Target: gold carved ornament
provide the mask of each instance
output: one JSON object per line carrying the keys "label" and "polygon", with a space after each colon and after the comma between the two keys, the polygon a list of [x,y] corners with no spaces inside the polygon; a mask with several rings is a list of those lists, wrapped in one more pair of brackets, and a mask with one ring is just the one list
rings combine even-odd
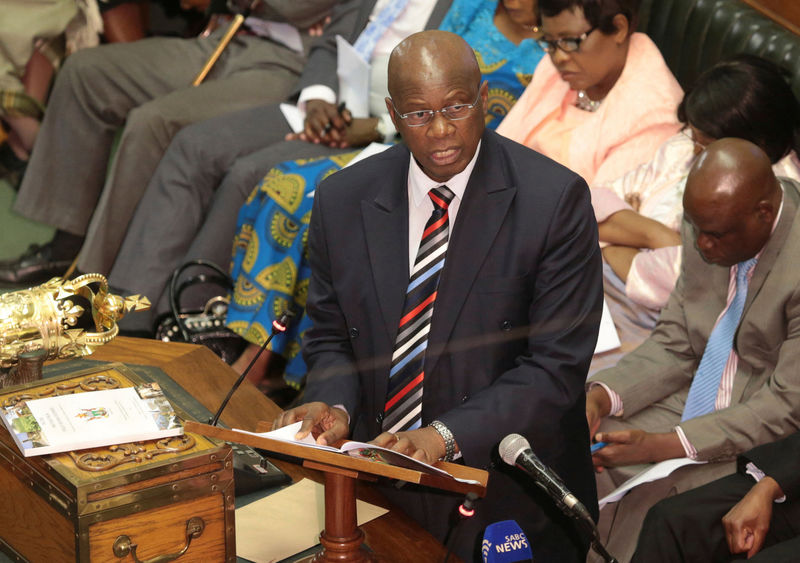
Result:
{"label": "gold carved ornament", "polygon": [[38,350],[45,350],[45,360],[70,358],[92,354],[96,348],[112,340],[119,332],[117,322],[129,312],[145,310],[151,306],[147,297],[137,295],[123,297],[110,293],[106,278],[99,274],[86,274],[69,281],[56,277],[41,285],[27,289],[0,295],[0,368],[10,368],[19,363],[21,354]]}

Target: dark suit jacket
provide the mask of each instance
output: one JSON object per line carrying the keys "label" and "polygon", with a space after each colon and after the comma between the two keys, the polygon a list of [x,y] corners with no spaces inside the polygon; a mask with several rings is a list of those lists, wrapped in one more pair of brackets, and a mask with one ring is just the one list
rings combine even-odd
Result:
{"label": "dark suit jacket", "polygon": [[789,502],[796,503],[800,495],[800,432],[795,432],[787,437],[780,440],[759,446],[741,455],[738,460],[739,469],[742,473],[747,463],[752,462],[761,470],[769,476],[773,477],[780,485]]}
{"label": "dark suit jacket", "polygon": [[[488,495],[460,535],[455,551],[470,560],[470,550],[489,522],[515,518],[526,532],[540,561],[581,560],[580,549],[566,539],[563,528],[569,528],[548,501],[514,470],[492,469],[491,452],[505,435],[516,432],[526,436],[543,462],[553,467],[583,502],[596,513],[596,495],[589,453],[583,386],[596,340],[602,300],[601,263],[594,217],[586,184],[579,176],[541,155],[491,132],[484,132],[480,152],[452,230],[434,312],[425,363],[423,425],[438,418],[452,430],[467,465],[491,469]],[[307,308],[314,325],[306,334],[304,352],[309,368],[306,399],[344,405],[350,413],[353,439],[368,440],[380,434],[390,359],[409,277],[407,178],[410,154],[405,146],[397,146],[331,176],[317,189],[310,229],[310,260],[312,271]],[[402,506],[441,539],[455,500],[409,493]]]}

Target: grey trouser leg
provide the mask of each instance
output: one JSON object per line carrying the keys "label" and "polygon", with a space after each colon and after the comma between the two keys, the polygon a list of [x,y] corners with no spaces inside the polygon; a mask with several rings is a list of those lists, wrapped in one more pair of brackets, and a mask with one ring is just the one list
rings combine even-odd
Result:
{"label": "grey trouser leg", "polygon": [[79,51],[68,57],[57,78],[40,131],[14,209],[26,217],[46,223],[77,235],[84,235],[101,192],[115,132],[123,125],[130,110],[191,82],[194,65],[185,61],[201,60],[212,51],[204,49],[205,43],[178,39],[157,38],[125,44],[114,44]]}
{"label": "grey trouser leg", "polygon": [[[235,38],[205,82],[195,89],[189,85],[218,42],[217,36],[206,39],[149,39],[133,43],[110,45],[78,52],[69,57],[59,76],[14,209],[23,215],[75,234],[98,238],[87,248],[87,259],[78,264],[80,269],[107,272],[134,208],[171,137],[183,125],[229,111],[284,98],[303,65],[303,57],[273,43],[253,37]],[[115,162],[106,181],[106,172],[113,136],[128,118],[128,126],[121,138]],[[96,226],[88,226],[105,186],[106,192],[95,215]]]}
{"label": "grey trouser leg", "polygon": [[[127,329],[148,329],[157,315],[168,310],[168,281],[173,271],[186,261],[199,258],[212,261],[224,268],[229,266],[239,210],[253,190],[272,167],[286,160],[336,155],[354,149],[333,149],[300,141],[279,141],[236,159],[216,186],[218,171],[211,172],[214,182],[207,182],[194,174],[189,182],[173,182],[155,190],[150,187],[137,213],[109,278],[112,285],[128,292],[147,295],[154,304],[149,315],[141,314],[122,321]],[[197,154],[207,162],[213,161],[220,151],[208,149],[208,145]],[[282,131],[281,140],[288,128],[281,115],[279,124],[273,123],[268,130]],[[274,117],[278,109],[274,107],[264,108],[263,120]],[[177,137],[174,144],[183,139],[188,129]],[[225,145],[226,135],[222,135],[221,145]],[[155,177],[160,177],[161,165]]]}
{"label": "grey trouser leg", "polygon": [[230,46],[227,53],[230,57],[228,68],[220,67],[219,71],[227,74],[219,78],[212,77],[197,87],[187,87],[163,96],[132,111],[129,116],[102,194],[90,224],[78,264],[80,270],[106,273],[110,270],[137,205],[166,149],[176,132],[186,125],[238,110],[286,99],[298,73],[280,64],[262,66],[260,60],[269,60],[264,48],[271,52],[276,47],[268,41],[246,36],[241,42]]}

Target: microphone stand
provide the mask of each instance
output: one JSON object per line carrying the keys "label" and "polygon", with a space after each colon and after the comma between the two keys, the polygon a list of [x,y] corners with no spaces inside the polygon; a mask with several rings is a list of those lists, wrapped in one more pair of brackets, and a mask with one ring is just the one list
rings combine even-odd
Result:
{"label": "microphone stand", "polygon": [[276,334],[285,332],[287,330],[290,318],[294,314],[289,311],[284,310],[279,319],[273,320],[271,332],[269,336],[249,364],[236,381],[223,401],[215,415],[210,419],[209,426],[216,426],[224,409],[235,392],[242,383],[249,372]]}
{"label": "microphone stand", "polygon": [[599,533],[595,524],[591,517],[580,518],[579,519],[587,529],[591,538],[591,547],[597,554],[601,556],[606,563],[618,563],[618,560],[609,553],[601,541]]}
{"label": "microphone stand", "polygon": [[471,492],[466,494],[465,499],[457,508],[457,513],[452,517],[450,525],[443,544],[447,545],[447,550],[442,563],[446,563],[450,557],[457,532],[457,527],[459,523],[474,516],[475,512],[475,505],[478,500],[478,495]]}

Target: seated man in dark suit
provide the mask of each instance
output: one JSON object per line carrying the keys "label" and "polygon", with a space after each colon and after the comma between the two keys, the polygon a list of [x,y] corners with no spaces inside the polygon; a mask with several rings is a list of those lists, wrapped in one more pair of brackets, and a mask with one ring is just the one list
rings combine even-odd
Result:
{"label": "seated man in dark suit", "polygon": [[651,336],[637,349],[623,358],[616,367],[599,372],[590,379],[586,414],[595,439],[610,444],[593,454],[600,498],[653,462],[686,457],[708,463],[684,465],[664,478],[636,486],[620,500],[602,507],[599,527],[610,552],[623,561],[631,557],[645,512],[661,499],[705,484],[735,471],[735,455],[776,439],[800,426],[800,344],[797,337],[800,320],[800,270],[795,249],[800,242],[800,184],[774,176],[768,156],[752,142],[731,138],[711,142],[690,170],[684,195],[683,264],[678,282]]}
{"label": "seated man in dark suit", "polygon": [[[467,562],[478,556],[481,536],[488,522],[515,519],[529,538],[536,561],[584,561],[588,544],[548,498],[516,471],[495,469],[491,453],[506,434],[518,432],[528,437],[540,458],[558,472],[577,497],[596,515],[596,499],[588,449],[583,385],[596,340],[602,300],[597,232],[586,184],[579,176],[541,155],[484,129],[487,94],[474,53],[460,37],[443,31],[430,31],[414,34],[399,44],[390,57],[388,111],[404,143],[329,176],[316,191],[309,238],[311,278],[306,309],[314,325],[306,334],[303,351],[309,370],[305,404],[286,412],[274,422],[277,428],[303,419],[299,438],[313,431],[319,443],[332,443],[344,438],[367,440],[428,462],[461,458],[468,466],[490,468],[489,488],[474,517],[462,524],[453,550]],[[461,498],[408,485],[387,488],[386,494],[441,541],[447,534],[449,521]]]}
{"label": "seated man in dark suit", "polygon": [[738,472],[704,486],[660,502],[650,510],[645,520],[633,561],[644,563],[691,561],[711,562],[740,559],[733,554],[744,554],[751,561],[774,563],[797,561],[800,556],[800,434],[796,432],[784,439],[757,447],[738,457]]}

